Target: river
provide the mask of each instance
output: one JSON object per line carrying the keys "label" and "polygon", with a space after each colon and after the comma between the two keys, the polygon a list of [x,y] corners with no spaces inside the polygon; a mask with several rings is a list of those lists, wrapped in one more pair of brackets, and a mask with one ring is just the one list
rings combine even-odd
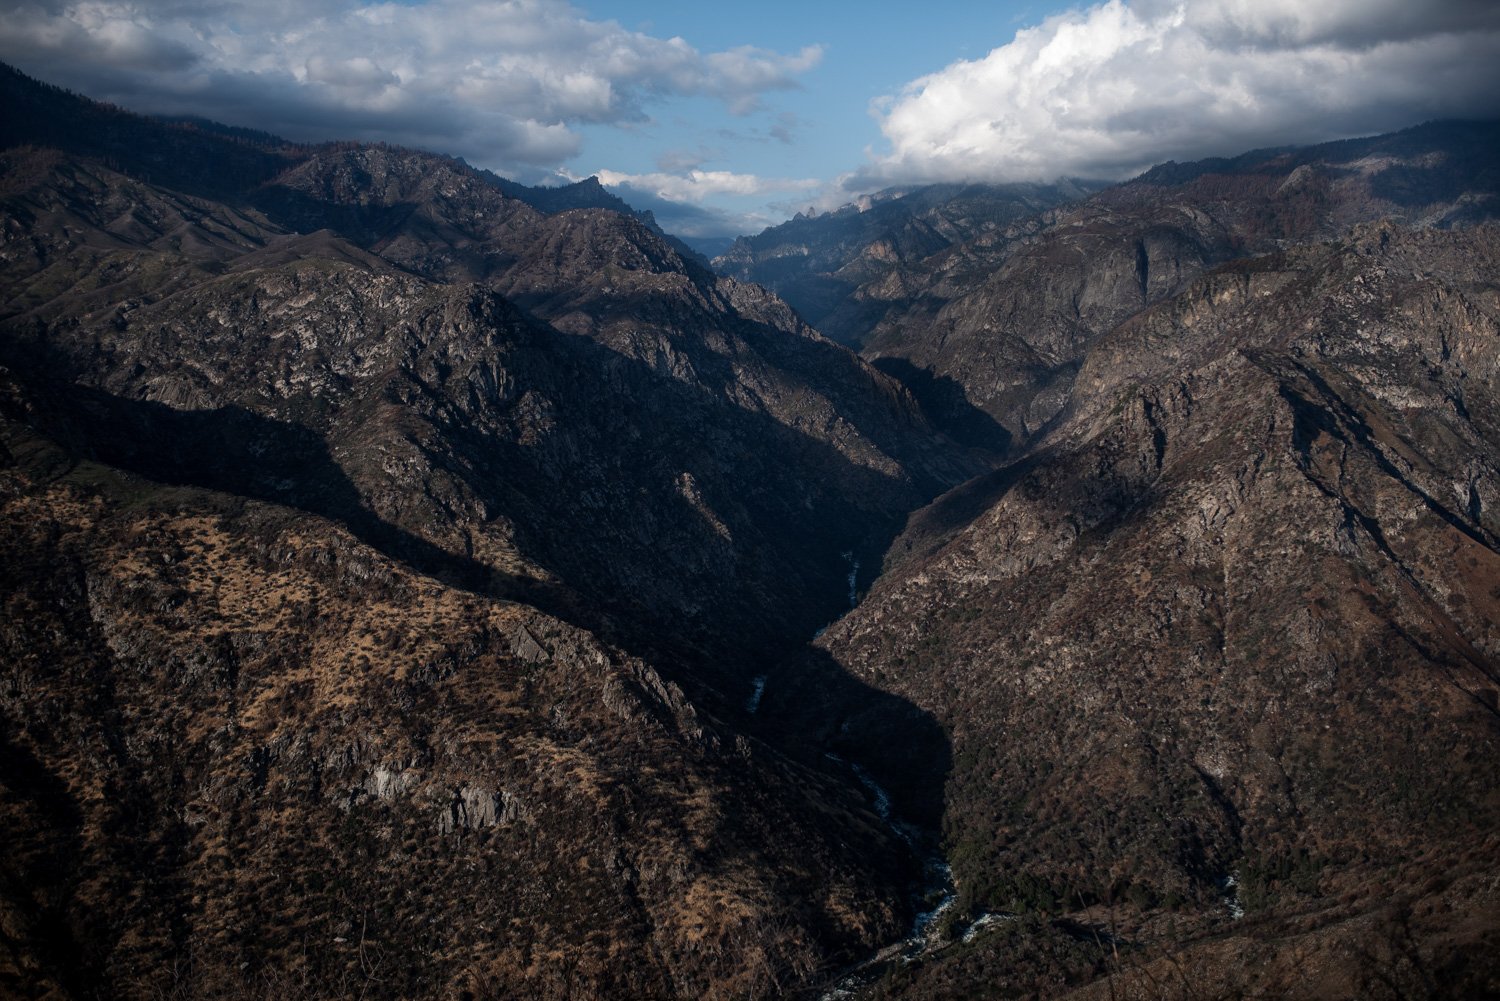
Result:
{"label": "river", "polygon": [[834,985],[821,996],[821,1001],[843,1001],[858,997],[893,966],[909,963],[951,945],[954,936],[968,943],[985,927],[1014,919],[1015,915],[1000,913],[984,913],[960,928],[945,928],[945,916],[957,903],[958,895],[951,868],[928,835],[893,814],[891,795],[861,766],[830,753],[826,757],[847,767],[870,796],[872,808],[897,836],[917,853],[923,864],[922,898],[927,906],[918,912],[906,937],[882,948],[871,957],[840,974]]}

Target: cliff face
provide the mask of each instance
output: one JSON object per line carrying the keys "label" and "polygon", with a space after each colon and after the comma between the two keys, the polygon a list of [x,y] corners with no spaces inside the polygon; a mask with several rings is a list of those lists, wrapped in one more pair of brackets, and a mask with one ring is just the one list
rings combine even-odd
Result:
{"label": "cliff face", "polygon": [[[1489,885],[1500,799],[1489,760],[1500,726],[1500,551],[1500,402],[1495,355],[1500,336],[1500,230],[1415,231],[1386,224],[1356,228],[1347,239],[1218,267],[1094,341],[1079,367],[1073,406],[1043,449],[915,514],[869,598],[818,641],[847,669],[933,713],[953,739],[942,821],[963,911],[1065,915],[1118,940],[1115,951],[1074,957],[1072,968],[1173,997],[1201,990],[1317,997],[1492,990],[1495,890]],[[913,996],[1033,970],[1036,939],[1010,933],[955,949],[907,990]]]}

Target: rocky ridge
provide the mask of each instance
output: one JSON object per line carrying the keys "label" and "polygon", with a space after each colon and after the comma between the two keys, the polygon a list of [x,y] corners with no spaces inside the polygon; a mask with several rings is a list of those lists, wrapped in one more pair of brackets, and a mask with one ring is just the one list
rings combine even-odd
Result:
{"label": "rocky ridge", "polygon": [[1006,230],[1010,225],[1064,202],[1079,198],[1100,186],[1088,182],[1068,181],[1055,184],[943,184],[883,190],[827,214],[802,215],[752,237],[742,237],[712,263],[721,273],[771,289],[826,335],[858,349],[874,320],[855,293],[860,287],[885,281],[943,250]]}
{"label": "rocky ridge", "polygon": [[[1494,123],[1431,123],[1395,134],[1301,148],[1255,151],[1236,158],[1159,166],[1131,181],[1040,212],[1021,213],[942,245],[910,254],[841,291],[836,335],[912,389],[946,430],[973,442],[1024,450],[1045,435],[1073,397],[1076,372],[1093,341],[1139,310],[1177,294],[1200,275],[1226,261],[1342,236],[1352,225],[1389,218],[1415,226],[1453,227],[1495,217],[1500,191],[1500,143]],[[923,212],[892,219],[891,226],[919,223]],[[786,256],[801,275],[819,268]],[[844,230],[832,221],[823,224],[830,239]],[[800,223],[815,230],[821,219]],[[771,240],[775,229],[754,239]]]}

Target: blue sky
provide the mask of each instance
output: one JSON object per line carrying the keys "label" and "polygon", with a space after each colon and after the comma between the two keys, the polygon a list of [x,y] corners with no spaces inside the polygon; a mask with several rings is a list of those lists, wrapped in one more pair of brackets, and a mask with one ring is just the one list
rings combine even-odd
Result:
{"label": "blue sky", "polygon": [[1067,7],[1055,4],[930,0],[919,5],[773,1],[754,4],[710,4],[672,1],[656,2],[586,2],[577,5],[591,16],[618,21],[625,28],[655,35],[678,35],[703,51],[747,45],[785,53],[819,45],[819,62],[797,78],[798,88],[768,93],[761,99],[762,109],[742,117],[726,113],[723,104],[709,99],[676,99],[653,110],[653,121],[637,130],[591,127],[587,150],[569,168],[581,176],[608,170],[639,175],[660,171],[664,156],[668,167],[702,159],[701,169],[750,173],[760,177],[819,181],[817,189],[773,193],[773,208],[762,196],[718,196],[713,205],[772,223],[793,210],[829,200],[821,184],[861,165],[865,148],[879,146],[882,136],[870,108],[873,99],[899,93],[904,84],[961,58],[977,58],[1012,38],[1017,29]]}
{"label": "blue sky", "polygon": [[596,176],[677,234],[704,239],[757,231],[806,207],[831,208],[881,187],[929,182],[1125,178],[1161,160],[1235,154],[1250,148],[1371,134],[1442,117],[1500,118],[1500,3],[1490,0],[1114,0],[1070,4],[939,0],[896,4],[779,0],[737,5],[631,0],[0,0],[0,58],[42,79],[145,113],[201,115],[302,140],[345,138],[396,142],[455,155],[530,184]]}

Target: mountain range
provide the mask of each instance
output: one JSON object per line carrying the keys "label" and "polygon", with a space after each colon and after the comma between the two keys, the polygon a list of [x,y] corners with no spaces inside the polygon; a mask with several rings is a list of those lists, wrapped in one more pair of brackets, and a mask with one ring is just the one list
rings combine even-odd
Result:
{"label": "mountain range", "polygon": [[0,991],[24,998],[624,997],[1481,997],[1499,993],[1500,633],[1500,124],[1442,121],[1379,137],[1155,168],[1125,184],[945,185],[893,190],[741,240],[710,264],[596,183],[530,189],[443,155],[364,143],[300,144],[196,119],[152,120],[2,70],[0,138],[0,809],[10,845],[0,866]]}

